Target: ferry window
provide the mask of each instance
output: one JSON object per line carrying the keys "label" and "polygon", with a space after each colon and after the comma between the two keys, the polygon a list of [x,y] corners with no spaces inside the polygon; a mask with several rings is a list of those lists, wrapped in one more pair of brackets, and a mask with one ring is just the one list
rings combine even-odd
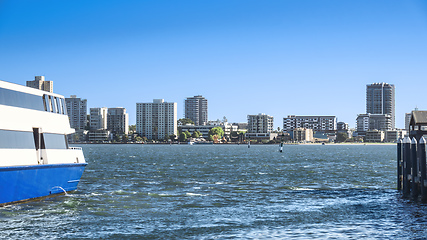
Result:
{"label": "ferry window", "polygon": [[6,130],[0,130],[0,148],[11,148],[30,149],[34,149],[34,142],[33,133],[31,132],[14,131]]}
{"label": "ferry window", "polygon": [[0,88],[0,104],[10,106],[17,107],[26,108],[43,111],[44,109],[42,96],[25,93],[12,90],[8,89]]}
{"label": "ferry window", "polygon": [[65,149],[67,148],[66,145],[65,135],[63,134],[57,134],[47,133],[43,133],[44,140],[46,148],[47,149]]}
{"label": "ferry window", "polygon": [[62,110],[60,98],[56,98],[57,104],[57,109],[59,114],[62,114]]}
{"label": "ferry window", "polygon": [[65,116],[67,113],[65,102],[66,101],[62,98],[61,97],[62,107],[62,111]]}
{"label": "ferry window", "polygon": [[57,113],[56,104],[56,97],[55,99],[52,95],[51,97],[52,101],[52,105],[53,109],[52,107],[53,113]]}
{"label": "ferry window", "polygon": [[52,112],[53,111],[52,104],[51,96],[48,96],[48,104],[49,108],[48,111]]}
{"label": "ferry window", "polygon": [[42,98],[43,98],[43,102],[44,110],[47,111],[46,97],[45,93]]}

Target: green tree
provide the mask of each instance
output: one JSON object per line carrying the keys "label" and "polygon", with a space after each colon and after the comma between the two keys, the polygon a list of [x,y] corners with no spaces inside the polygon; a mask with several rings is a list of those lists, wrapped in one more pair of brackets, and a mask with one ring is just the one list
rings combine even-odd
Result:
{"label": "green tree", "polygon": [[119,135],[117,134],[115,134],[114,138],[114,142],[120,142],[120,140],[121,140]]}
{"label": "green tree", "polygon": [[172,140],[170,141],[175,141],[176,137],[176,135],[174,134],[170,135],[169,134],[169,138]]}
{"label": "green tree", "polygon": [[211,129],[210,129],[208,134],[208,138],[210,141],[214,141],[216,139],[220,139],[224,134],[224,132],[222,128],[220,127],[215,127]]}
{"label": "green tree", "polygon": [[192,135],[193,138],[197,138],[201,136],[199,135],[201,135],[199,131],[194,131]]}
{"label": "green tree", "polygon": [[122,137],[122,142],[127,143],[129,140],[129,136],[126,134],[125,133]]}
{"label": "green tree", "polygon": [[129,125],[129,132],[133,132],[132,133],[136,132],[136,125]]}
{"label": "green tree", "polygon": [[169,135],[167,134],[164,135],[164,140],[167,142],[169,139]]}
{"label": "green tree", "polygon": [[344,142],[346,141],[348,137],[347,133],[343,132],[338,132],[336,138],[336,142]]}
{"label": "green tree", "polygon": [[194,123],[191,119],[187,118],[183,118],[178,120],[177,121],[178,125],[194,124]]}
{"label": "green tree", "polygon": [[181,142],[185,142],[187,140],[187,136],[183,131],[179,136],[179,141]]}
{"label": "green tree", "polygon": [[186,136],[186,138],[190,138],[191,137],[191,133],[188,131],[184,132],[184,133]]}
{"label": "green tree", "polygon": [[143,140],[142,137],[138,136],[135,138],[135,141],[140,142]]}

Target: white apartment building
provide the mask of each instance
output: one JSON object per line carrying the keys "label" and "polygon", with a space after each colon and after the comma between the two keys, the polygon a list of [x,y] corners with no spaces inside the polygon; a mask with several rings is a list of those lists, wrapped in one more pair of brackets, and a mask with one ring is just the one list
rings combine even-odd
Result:
{"label": "white apartment building", "polygon": [[273,117],[262,113],[261,113],[257,115],[249,115],[247,116],[248,122],[248,133],[269,133],[273,131]]}
{"label": "white apartment building", "polygon": [[45,77],[43,76],[35,76],[35,80],[33,81],[27,81],[25,86],[35,88],[41,90],[47,91],[52,93],[53,91],[53,81],[45,81]]}
{"label": "white apartment building", "polygon": [[137,109],[136,114],[136,131],[139,135],[148,139],[164,139],[166,135],[177,135],[177,103],[173,102],[169,103],[164,101],[164,99],[154,99],[152,103],[137,103],[136,106]]}
{"label": "white apartment building", "polygon": [[129,128],[129,117],[127,112],[126,114],[126,108],[120,107],[116,108],[108,108],[107,115],[107,129],[111,131],[112,133],[121,134],[128,134]]}
{"label": "white apartment building", "polygon": [[100,108],[90,108],[90,130],[103,130],[107,129],[107,118],[108,108],[104,107]]}
{"label": "white apartment building", "polygon": [[67,110],[67,113],[69,117],[70,123],[70,127],[75,129],[76,130],[84,130],[87,122],[87,100],[85,99],[77,98],[76,95],[71,95],[70,98],[65,98]]}
{"label": "white apartment building", "polygon": [[299,128],[311,129],[316,132],[318,131],[325,132],[332,132],[337,130],[337,120],[336,116],[304,116],[288,115],[287,118],[283,118],[283,131],[288,132],[293,130]]}

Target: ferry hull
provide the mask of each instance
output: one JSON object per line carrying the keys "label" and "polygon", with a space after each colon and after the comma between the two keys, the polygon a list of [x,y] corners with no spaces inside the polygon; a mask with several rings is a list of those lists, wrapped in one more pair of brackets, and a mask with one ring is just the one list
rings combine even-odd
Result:
{"label": "ferry hull", "polygon": [[29,166],[0,167],[0,206],[11,203],[29,200],[34,198],[38,198],[70,191],[76,190],[85,167],[88,163],[75,163],[73,164],[53,164]]}

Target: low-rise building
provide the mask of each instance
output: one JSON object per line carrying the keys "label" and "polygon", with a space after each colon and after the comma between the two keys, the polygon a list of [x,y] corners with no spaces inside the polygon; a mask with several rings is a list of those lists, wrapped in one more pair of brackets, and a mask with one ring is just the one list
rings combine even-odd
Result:
{"label": "low-rise building", "polygon": [[391,115],[387,114],[371,114],[367,113],[369,114],[358,114],[356,121],[357,129],[357,134],[360,136],[364,136],[367,131],[372,130],[381,130],[383,131],[392,130],[392,119]]}
{"label": "low-rise building", "polygon": [[400,138],[404,138],[404,137],[407,133],[407,131],[403,129],[396,129],[394,130],[389,130],[385,131],[385,137],[384,141],[387,142],[395,142]]}
{"label": "low-rise building", "polygon": [[110,133],[112,133],[108,130],[102,129],[98,129],[100,130],[93,130],[89,131],[88,136],[88,141],[93,142],[103,142],[111,140],[110,137]]}
{"label": "low-rise building", "polygon": [[318,131],[325,132],[335,132],[337,129],[337,120],[336,116],[304,116],[288,115],[287,118],[283,118],[283,131],[291,132],[295,129],[300,128],[311,129],[316,132]]}
{"label": "low-rise building", "polygon": [[299,128],[297,128],[293,130],[293,140],[296,142],[313,142],[313,129]]}
{"label": "low-rise building", "polygon": [[370,130],[366,131],[365,140],[365,142],[384,142],[385,136],[385,131],[374,129],[376,130]]}
{"label": "low-rise building", "polygon": [[274,133],[270,132],[268,133],[246,133],[245,136],[246,140],[251,141],[249,140],[264,141],[262,140],[267,141],[276,140],[278,136],[278,133]]}
{"label": "low-rise building", "polygon": [[229,139],[231,134],[232,128],[232,124],[231,124],[227,122],[222,122],[208,121],[209,125],[198,125],[188,124],[181,126],[181,132],[185,132],[186,131],[190,132],[191,134],[195,132],[195,131],[199,131],[202,135],[202,137],[206,139],[208,138],[208,134],[211,129],[216,127],[220,127],[223,129],[224,133],[224,138]]}

